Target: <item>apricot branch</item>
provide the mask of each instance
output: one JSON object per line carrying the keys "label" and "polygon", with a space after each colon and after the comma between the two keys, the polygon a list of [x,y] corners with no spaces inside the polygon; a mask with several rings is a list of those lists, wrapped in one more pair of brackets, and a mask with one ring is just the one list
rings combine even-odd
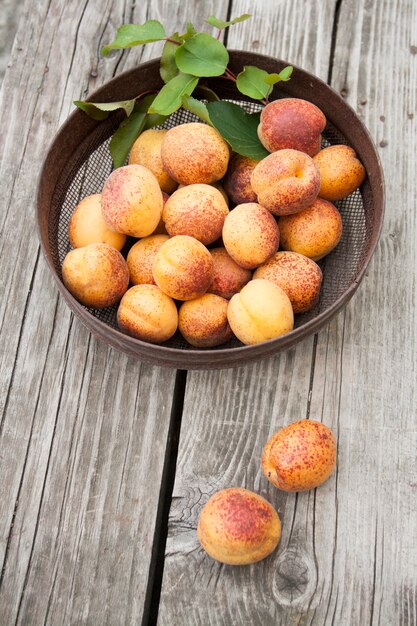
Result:
{"label": "apricot branch", "polygon": [[[97,103],[78,101],[73,103],[96,120],[104,120],[113,110],[122,109],[126,112],[126,118],[112,137],[110,148],[115,168],[123,165],[123,160],[140,133],[151,127],[162,123],[166,117],[182,107],[187,109],[208,124],[213,125],[210,115],[205,103],[191,97],[201,78],[217,77],[232,81],[241,93],[266,105],[275,83],[291,78],[292,67],[287,67],[278,74],[269,74],[260,68],[245,66],[237,76],[228,66],[229,53],[220,39],[224,29],[248,19],[252,15],[244,14],[229,21],[224,21],[214,16],[207,17],[206,22],[218,31],[215,37],[206,32],[197,32],[191,22],[187,22],[185,33],[176,32],[168,36],[162,24],[156,20],[149,20],[142,24],[125,24],[119,27],[114,40],[102,48],[102,54],[106,55],[113,50],[124,49],[156,41],[165,41],[160,64],[160,75],[165,85],[158,91],[146,91],[127,101],[112,103]],[[253,146],[255,153],[262,151],[262,146],[250,130],[250,143],[259,144]],[[249,118],[243,117],[238,113],[243,110],[237,107],[231,112],[240,115],[240,126],[249,123]],[[254,155],[251,148],[248,153],[241,153],[247,156]],[[223,131],[216,126],[221,135]]]}

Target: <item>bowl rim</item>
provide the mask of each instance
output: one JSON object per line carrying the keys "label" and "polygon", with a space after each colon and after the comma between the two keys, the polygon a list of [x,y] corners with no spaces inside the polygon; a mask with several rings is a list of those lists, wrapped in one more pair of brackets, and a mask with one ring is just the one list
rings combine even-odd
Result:
{"label": "bowl rim", "polygon": [[[293,64],[294,75],[306,80],[312,80],[341,104],[346,112],[355,120],[367,142],[377,167],[380,198],[375,214],[378,219],[373,219],[371,238],[368,249],[361,262],[361,267],[355,278],[342,294],[326,309],[310,320],[279,337],[255,344],[223,348],[219,346],[214,349],[184,349],[146,342],[128,335],[98,319],[71,295],[57,273],[41,228],[41,220],[43,203],[42,192],[50,165],[48,161],[53,150],[77,120],[81,120],[88,117],[78,109],[74,110],[56,132],[45,155],[38,178],[37,191],[36,228],[42,252],[61,294],[70,308],[93,335],[120,350],[148,363],[183,369],[211,369],[237,367],[288,349],[316,332],[331,320],[352,297],[364,276],[379,240],[383,224],[385,197],[385,185],[382,164],[375,144],[368,130],[354,110],[335,89],[318,77]],[[159,69],[160,57],[150,60],[120,74],[108,81],[89,95],[88,100],[100,101],[107,91],[122,81],[126,81],[140,70]],[[289,62],[266,55],[238,50],[228,50],[231,63],[237,60],[242,67],[242,58],[266,63],[285,66]],[[99,123],[88,118],[92,131]],[[331,117],[326,115],[327,120],[331,121]]]}

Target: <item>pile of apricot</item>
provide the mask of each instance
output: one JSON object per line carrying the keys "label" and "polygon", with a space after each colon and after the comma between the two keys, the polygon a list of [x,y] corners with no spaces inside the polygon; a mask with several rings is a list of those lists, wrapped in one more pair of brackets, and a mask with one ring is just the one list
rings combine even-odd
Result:
{"label": "pile of apricot", "polygon": [[[202,123],[186,123],[167,130],[147,130],[140,135],[132,148],[128,165],[114,170],[105,183],[101,193],[83,199],[74,210],[69,226],[69,238],[73,250],[67,254],[62,267],[63,280],[69,291],[85,306],[102,309],[120,302],[117,316],[120,330],[147,342],[160,343],[169,339],[178,330],[191,345],[201,348],[214,347],[227,341],[234,335],[245,344],[253,344],[275,338],[292,330],[295,314],[306,312],[317,304],[322,280],[322,271],[316,262],[333,250],[342,236],[342,219],[333,202],[351,194],[364,181],[365,171],[352,149],[344,145],[334,145],[321,150],[321,134],[326,124],[325,116],[316,106],[304,100],[288,98],[269,103],[262,111],[258,131],[259,138],[270,154],[259,162],[232,153],[227,143],[213,127]],[[122,255],[128,235],[136,240],[126,256]]]}

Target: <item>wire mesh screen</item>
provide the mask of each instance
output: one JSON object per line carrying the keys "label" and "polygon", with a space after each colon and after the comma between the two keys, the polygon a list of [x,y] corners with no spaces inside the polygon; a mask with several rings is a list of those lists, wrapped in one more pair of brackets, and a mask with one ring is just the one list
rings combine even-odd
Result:
{"label": "wire mesh screen", "polygon": [[[112,170],[112,162],[109,150],[109,140],[117,125],[117,120],[113,117],[100,124],[94,132],[85,139],[63,172],[55,192],[50,220],[50,247],[58,275],[61,276],[61,265],[70,247],[68,235],[68,226],[72,213],[81,199],[91,194],[100,193],[107,178]],[[323,281],[319,301],[313,309],[306,313],[295,316],[295,327],[301,326],[333,305],[358,276],[369,248],[372,219],[372,202],[365,203],[362,194],[358,190],[347,198],[335,203],[341,214],[343,225],[343,233],[341,241],[333,251],[319,263],[323,273]],[[118,328],[116,316],[118,305],[100,310],[88,309],[93,316],[114,328]],[[335,144],[348,144],[345,138],[335,127],[328,123],[323,134],[323,147]],[[167,129],[179,124],[199,120],[191,113],[181,109],[170,116],[161,128]],[[178,332],[163,345],[188,350],[194,350]],[[261,107],[257,103],[237,102],[249,112],[258,111]],[[216,349],[236,347],[243,345],[235,338]],[[134,240],[129,238],[121,254],[126,255]]]}

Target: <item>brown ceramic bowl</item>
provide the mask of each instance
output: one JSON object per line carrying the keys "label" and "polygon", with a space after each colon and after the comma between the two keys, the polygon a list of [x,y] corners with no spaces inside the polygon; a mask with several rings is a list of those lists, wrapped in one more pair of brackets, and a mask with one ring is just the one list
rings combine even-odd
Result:
{"label": "brown ceramic bowl", "polygon": [[[99,311],[86,308],[74,299],[62,282],[61,265],[69,247],[67,228],[72,212],[82,197],[100,191],[112,168],[108,147],[109,139],[121,119],[117,112],[101,123],[94,120],[78,110],[74,111],[55,137],[43,165],[38,188],[38,223],[41,246],[59,289],[70,308],[95,336],[116,348],[149,363],[181,369],[207,369],[240,366],[289,348],[320,329],[349,301],[362,279],[378,240],[382,224],[384,196],[383,175],[377,152],[368,132],[351,107],[330,87],[314,76],[295,67],[292,78],[274,89],[273,98],[296,97],[311,101],[323,111],[328,121],[324,134],[324,145],[345,143],[353,147],[366,169],[367,176],[360,189],[346,199],[336,203],[342,215],[344,231],[342,240],[335,250],[320,263],[324,276],[320,299],[316,307],[307,313],[297,316],[294,330],[280,338],[245,347],[236,339],[214,349],[196,349],[186,343],[178,333],[164,345],[154,345],[130,337],[118,330],[116,318],[117,306]],[[123,74],[109,82],[89,97],[93,101],[109,101],[133,98],[138,92],[159,89],[162,85],[159,73],[159,58]],[[230,68],[237,73],[246,65],[255,65],[270,72],[279,72],[287,63],[267,56],[237,51],[230,51]],[[250,111],[258,110],[258,104],[247,102],[230,81],[217,78],[207,80],[207,84],[221,97],[240,101]],[[173,114],[164,126],[168,127],[194,119],[190,113],[182,111]]]}

